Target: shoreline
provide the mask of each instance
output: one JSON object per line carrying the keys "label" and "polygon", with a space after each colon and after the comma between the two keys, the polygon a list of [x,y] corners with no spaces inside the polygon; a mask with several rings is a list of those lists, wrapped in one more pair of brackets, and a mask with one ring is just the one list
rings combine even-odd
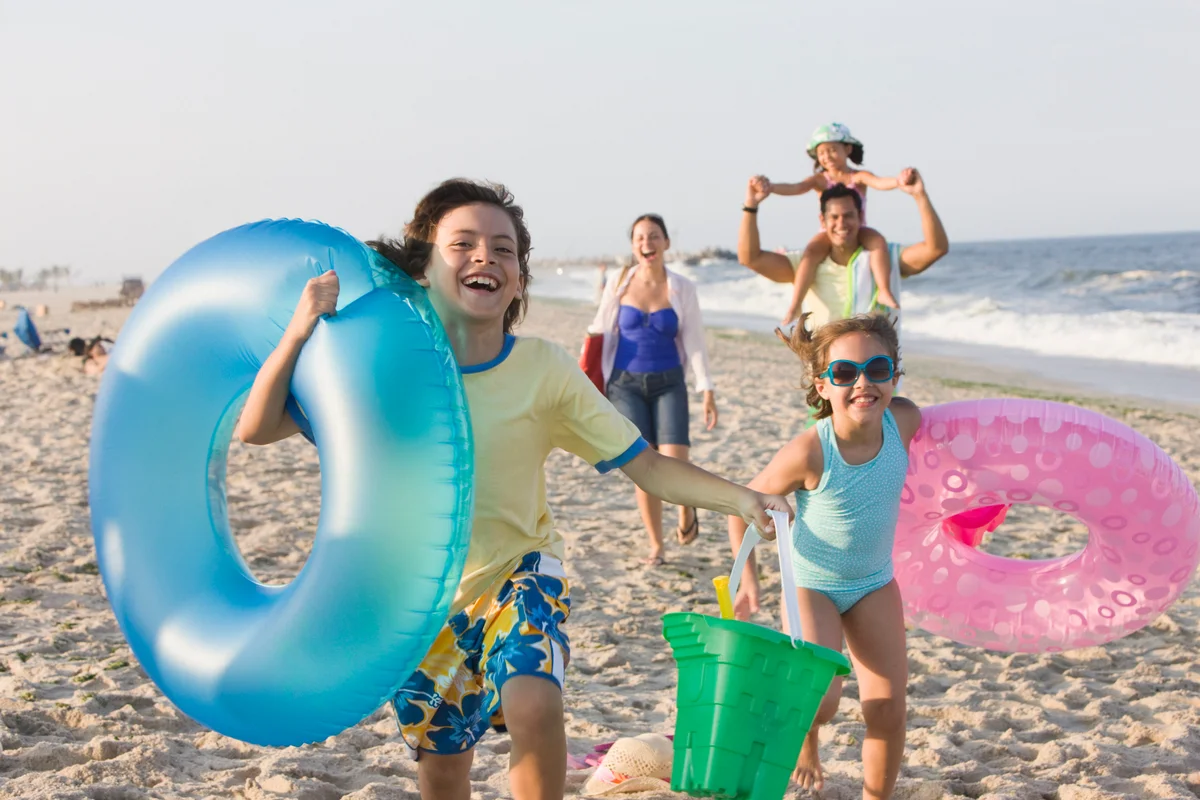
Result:
{"label": "shoreline", "polygon": [[[938,353],[920,352],[922,340],[915,337],[916,344],[909,344],[918,352],[904,351],[905,339],[901,341],[904,368],[909,379],[934,382],[946,388],[981,391],[991,389],[1010,396],[1047,400],[1111,410],[1121,414],[1138,411],[1158,411],[1192,417],[1200,421],[1200,397],[1192,404],[1100,389],[1083,383],[1048,378],[1034,370],[1014,368],[1003,364],[983,363],[964,355],[946,355]],[[778,341],[773,334],[720,322],[706,322],[705,329],[720,338],[742,339],[772,344]],[[594,310],[594,305],[586,301],[532,294],[531,302],[582,310]],[[707,313],[709,317],[732,317],[716,313]],[[1033,353],[1029,358],[1032,362],[1043,357]]]}

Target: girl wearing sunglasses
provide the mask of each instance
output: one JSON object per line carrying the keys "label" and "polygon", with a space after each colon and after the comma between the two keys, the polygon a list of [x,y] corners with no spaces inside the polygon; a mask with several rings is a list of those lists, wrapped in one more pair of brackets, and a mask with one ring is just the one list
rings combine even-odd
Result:
{"label": "girl wearing sunglasses", "polygon": [[[863,747],[863,798],[890,798],[898,776],[905,739],[907,664],[905,630],[900,592],[893,577],[892,549],[908,462],[908,447],[921,422],[921,411],[909,400],[894,396],[900,350],[895,329],[885,317],[861,315],[831,322],[810,333],[803,322],[784,340],[805,364],[808,404],[815,408],[818,422],[784,446],[749,487],[769,495],[795,493],[797,513],[792,533],[803,639],[838,651],[848,643],[867,731]],[[794,777],[805,789],[821,789],[824,777],[818,755],[818,729],[835,715],[841,695],[841,678],[835,678],[819,709],[800,756]],[[731,518],[730,535],[736,553],[747,524]],[[742,583],[754,580],[756,569],[751,558]]]}

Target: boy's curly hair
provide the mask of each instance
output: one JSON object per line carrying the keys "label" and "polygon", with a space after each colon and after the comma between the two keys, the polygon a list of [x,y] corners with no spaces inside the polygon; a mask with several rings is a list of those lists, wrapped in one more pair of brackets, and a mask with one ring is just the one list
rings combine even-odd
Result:
{"label": "boy's curly hair", "polygon": [[384,237],[366,243],[414,279],[422,277],[429,263],[435,241],[437,224],[451,211],[467,205],[484,204],[496,206],[508,214],[516,231],[518,260],[523,289],[504,313],[504,333],[510,333],[523,317],[528,304],[528,290],[532,279],[529,266],[531,248],[531,237],[524,220],[523,209],[516,204],[513,196],[504,185],[458,178],[445,181],[426,194],[417,204],[412,220],[405,225],[403,239]]}

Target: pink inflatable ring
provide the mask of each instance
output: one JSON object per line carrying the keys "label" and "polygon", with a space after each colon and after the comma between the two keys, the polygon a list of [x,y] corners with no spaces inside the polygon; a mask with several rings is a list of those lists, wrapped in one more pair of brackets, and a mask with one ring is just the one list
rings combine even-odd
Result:
{"label": "pink inflatable ring", "polygon": [[[1009,651],[1051,652],[1104,644],[1144,627],[1178,598],[1196,568],[1200,549],[1200,507],[1195,490],[1179,466],[1153,442],[1120,423],[1096,413],[1068,405],[1041,401],[1007,399],[958,402],[926,408],[922,426],[913,440],[894,549],[895,571],[909,621],[927,631],[962,643]],[[1074,516],[1089,528],[1088,544],[1079,552],[1050,560],[1018,560],[991,555],[971,548],[961,520],[985,524],[995,513],[976,509],[1033,503]]]}

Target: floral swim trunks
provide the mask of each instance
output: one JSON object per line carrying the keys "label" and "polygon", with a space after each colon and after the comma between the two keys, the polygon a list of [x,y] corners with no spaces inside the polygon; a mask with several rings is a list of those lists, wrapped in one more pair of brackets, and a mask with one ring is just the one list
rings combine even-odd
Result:
{"label": "floral swim trunks", "polygon": [[532,675],[552,680],[561,690],[565,662],[569,655],[569,640],[562,627],[570,611],[569,588],[561,561],[541,553],[526,554],[498,592],[489,593],[451,618],[443,628],[421,664],[392,700],[401,734],[410,749],[441,754],[461,753],[473,748],[491,726],[503,729],[499,695],[504,682],[515,675]]}

